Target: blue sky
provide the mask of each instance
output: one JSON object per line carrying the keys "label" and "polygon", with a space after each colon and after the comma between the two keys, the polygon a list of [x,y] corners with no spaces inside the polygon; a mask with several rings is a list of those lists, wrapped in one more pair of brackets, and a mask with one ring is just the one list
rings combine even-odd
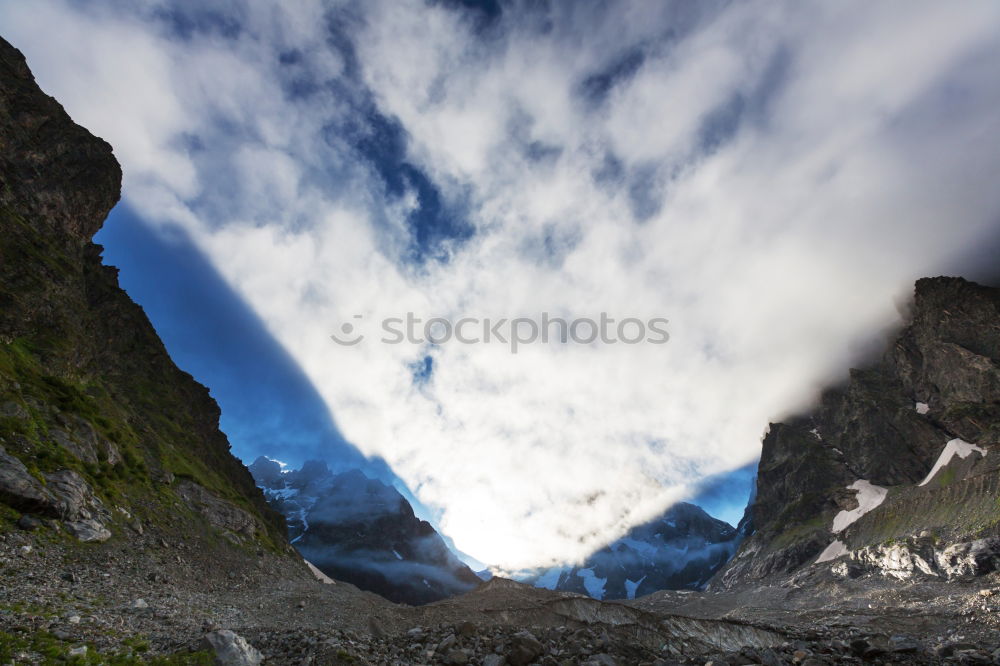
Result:
{"label": "blue sky", "polygon": [[[292,463],[320,450],[330,459],[381,459],[465,552],[508,571],[578,560],[676,501],[698,495],[710,512],[737,520],[766,425],[804,408],[894,325],[917,277],[938,274],[974,275],[993,259],[1000,209],[995,183],[1000,167],[1000,5],[994,2],[844,2],[480,3],[409,0],[152,0],[0,1],[3,36],[23,50],[43,89],[57,97],[77,121],[111,142],[124,168],[123,201],[100,238],[127,289],[148,311],[178,362],[214,390],[238,454],[249,459],[273,445]],[[531,344],[517,351],[497,344],[380,344],[377,322],[408,313],[425,319],[566,317],[668,318],[668,344]],[[367,335],[362,344],[340,347],[329,338],[347,322]]]}
{"label": "blue sky", "polygon": [[360,468],[369,476],[396,486],[410,501],[419,516],[435,522],[434,514],[421,504],[381,458],[366,457],[342,437],[328,408],[297,364],[269,334],[261,321],[222,279],[196,247],[178,230],[162,235],[141,222],[123,202],[114,208],[94,241],[104,246],[103,262],[118,268],[120,285],[143,307],[175,362],[207,387],[222,409],[220,425],[229,438],[235,454],[250,465],[259,455],[277,459],[296,469],[308,460],[323,460],[334,470]]}

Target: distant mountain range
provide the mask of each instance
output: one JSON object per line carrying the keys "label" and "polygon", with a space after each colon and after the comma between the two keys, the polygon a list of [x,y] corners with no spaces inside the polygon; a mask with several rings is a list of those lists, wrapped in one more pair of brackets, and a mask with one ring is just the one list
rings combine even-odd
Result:
{"label": "distant mountain range", "polygon": [[308,461],[299,470],[283,471],[279,462],[261,456],[249,468],[271,506],[284,515],[288,524],[290,541],[306,559],[330,577],[348,582],[399,603],[424,604],[466,592],[481,582],[480,578],[457,558],[430,524],[415,517],[410,503],[393,487],[367,477],[357,469],[334,475],[324,462]]}
{"label": "distant mountain range", "polygon": [[582,593],[601,600],[631,599],[660,590],[699,589],[732,557],[741,542],[742,534],[728,524],[712,517],[695,505],[679,502],[657,518],[634,528],[625,536],[593,554],[580,566],[551,568],[527,579],[537,587]]}

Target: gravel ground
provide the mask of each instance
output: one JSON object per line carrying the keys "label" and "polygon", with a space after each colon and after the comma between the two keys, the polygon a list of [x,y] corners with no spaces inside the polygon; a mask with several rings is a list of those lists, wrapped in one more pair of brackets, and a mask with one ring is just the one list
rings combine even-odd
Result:
{"label": "gravel ground", "polygon": [[[48,527],[0,534],[0,654],[7,663],[60,663],[66,659],[89,663],[137,663],[173,655],[171,663],[211,663],[211,657],[200,651],[205,633],[226,628],[245,638],[271,664],[501,664],[594,665],[669,664],[1000,663],[996,605],[1000,594],[980,593],[994,578],[938,586],[886,584],[868,586],[871,609],[861,609],[862,588],[837,590],[820,581],[732,595],[663,592],[627,603],[602,603],[576,595],[542,590],[498,579],[465,596],[422,607],[396,605],[344,583],[322,584],[295,555],[254,551],[225,542],[184,544],[150,530],[100,544],[78,544]],[[828,609],[817,612],[817,595],[829,595]]]}

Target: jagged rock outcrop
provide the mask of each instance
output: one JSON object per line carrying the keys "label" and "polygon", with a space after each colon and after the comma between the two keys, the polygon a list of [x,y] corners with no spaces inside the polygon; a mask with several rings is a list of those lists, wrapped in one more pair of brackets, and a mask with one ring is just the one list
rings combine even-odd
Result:
{"label": "jagged rock outcrop", "polygon": [[[204,506],[213,506],[213,515],[246,516],[239,526],[223,525],[249,539],[281,549],[284,521],[269,508],[245,467],[230,454],[228,441],[218,428],[220,410],[205,388],[175,366],[143,312],[117,284],[117,269],[101,265],[100,248],[90,240],[120,196],[121,171],[109,145],[73,122],[58,103],[38,89],[21,53],[0,39],[0,501],[15,511],[61,520],[68,531],[84,541],[104,541],[116,533],[125,538],[145,522],[185,538],[200,535]],[[17,513],[4,513],[4,520],[17,520]],[[197,496],[196,507],[183,498]]]}
{"label": "jagged rock outcrop", "polygon": [[283,472],[275,461],[260,457],[249,467],[273,507],[287,517],[291,542],[306,559],[332,578],[348,582],[397,602],[413,604],[423,604],[467,592],[481,582],[472,570],[460,562],[430,524],[415,517],[410,503],[394,488],[354,470],[334,475],[322,461],[308,461],[298,470]]}
{"label": "jagged rock outcrop", "polygon": [[844,578],[857,578],[867,574],[877,574],[900,580],[909,580],[916,577],[937,578],[945,580],[986,575],[1000,570],[1000,538],[987,538],[947,545],[940,544],[931,536],[906,539],[902,541],[865,547],[850,552],[832,566],[833,573]]}
{"label": "jagged rock outcrop", "polygon": [[583,594],[599,599],[631,599],[660,590],[699,589],[732,557],[742,538],[739,532],[727,523],[712,517],[699,507],[683,502],[672,506],[658,518],[631,529],[627,535],[594,553],[580,566],[551,569],[530,580],[537,586]]}
{"label": "jagged rock outcrop", "polygon": [[[954,278],[938,277],[917,281],[911,319],[875,364],[852,372],[846,386],[825,391],[815,411],[783,423],[772,424],[764,438],[755,497],[747,512],[747,526],[754,530],[733,560],[713,579],[712,588],[723,589],[763,580],[818,563],[845,572],[878,572],[897,578],[928,569],[931,575],[951,576],[955,570],[988,574],[992,539],[1000,533],[1000,361],[1000,290]],[[964,563],[949,565],[940,559],[947,549],[975,555],[955,555]]]}

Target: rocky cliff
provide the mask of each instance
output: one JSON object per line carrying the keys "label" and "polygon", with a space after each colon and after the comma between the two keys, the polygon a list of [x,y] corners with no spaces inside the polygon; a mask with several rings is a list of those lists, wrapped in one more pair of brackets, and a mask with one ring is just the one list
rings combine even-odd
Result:
{"label": "rocky cliff", "polygon": [[903,579],[915,577],[947,578],[985,574],[1000,569],[1000,319],[1000,291],[952,277],[918,280],[910,320],[876,363],[851,372],[847,385],[826,391],[814,411],[783,423],[771,424],[764,439],[755,498],[748,508],[744,526],[754,531],[731,562],[714,578],[713,589],[735,588],[817,566],[832,567],[838,575],[854,577],[872,575]]}
{"label": "rocky cliff", "polygon": [[409,502],[394,488],[354,470],[334,475],[323,462],[306,462],[301,469],[282,471],[277,462],[261,457],[251,465],[250,469],[272,506],[287,518],[291,542],[305,558],[330,577],[349,582],[399,603],[423,604],[468,592],[481,582],[474,572],[458,560],[431,525],[415,516]]}
{"label": "rocky cliff", "polygon": [[128,541],[153,530],[165,540],[182,539],[193,547],[218,548],[217,535],[227,544],[285,552],[283,519],[269,508],[245,467],[230,454],[227,438],[218,428],[220,410],[205,388],[175,366],[143,312],[118,286],[116,269],[101,264],[101,248],[90,241],[119,197],[121,172],[109,145],[73,122],[58,103],[39,90],[20,52],[0,39],[0,503],[4,531],[14,523],[91,542]]}

